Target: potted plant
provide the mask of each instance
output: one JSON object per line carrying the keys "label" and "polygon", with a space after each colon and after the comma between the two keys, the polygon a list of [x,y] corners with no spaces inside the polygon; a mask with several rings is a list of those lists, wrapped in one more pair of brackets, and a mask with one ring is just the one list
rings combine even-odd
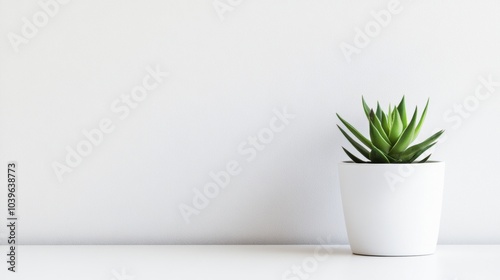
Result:
{"label": "potted plant", "polygon": [[424,157],[424,153],[435,144],[444,131],[441,130],[420,143],[412,145],[419,133],[426,117],[429,99],[419,119],[417,106],[410,120],[407,117],[404,95],[398,106],[389,107],[387,112],[383,111],[378,103],[376,109],[371,109],[362,97],[363,109],[369,124],[369,137],[363,136],[359,131],[337,114],[338,118],[353,137],[337,124],[341,132],[352,145],[366,160],[361,159],[343,147],[342,148],[352,161],[339,163],[339,176],[344,215],[349,240],[353,254],[384,256],[411,256],[433,254],[436,248],[439,231],[445,166],[444,162],[428,161],[430,155]]}

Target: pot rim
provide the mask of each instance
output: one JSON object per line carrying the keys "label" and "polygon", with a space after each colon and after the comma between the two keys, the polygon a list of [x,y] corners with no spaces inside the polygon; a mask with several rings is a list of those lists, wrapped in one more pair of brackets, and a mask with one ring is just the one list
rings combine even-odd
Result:
{"label": "pot rim", "polygon": [[426,165],[439,164],[443,164],[446,162],[442,161],[428,161],[424,163],[415,162],[411,163],[356,163],[352,161],[343,161],[338,163],[340,164],[338,165],[354,165],[367,166],[371,165],[376,166],[387,166],[406,165]]}

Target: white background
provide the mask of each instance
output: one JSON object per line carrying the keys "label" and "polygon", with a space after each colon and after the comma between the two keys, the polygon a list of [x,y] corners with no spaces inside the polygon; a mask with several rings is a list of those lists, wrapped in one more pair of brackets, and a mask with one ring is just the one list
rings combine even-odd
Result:
{"label": "white background", "polygon": [[[500,86],[487,98],[476,103],[473,95],[483,76],[500,82],[500,4],[496,1],[400,1],[399,11],[349,62],[339,46],[344,42],[353,46],[357,28],[363,29],[374,19],[370,12],[387,9],[389,1],[232,1],[233,8],[219,16],[211,0],[169,1],[151,0],[77,1],[61,4],[57,13],[16,51],[9,40],[9,33],[21,34],[24,16],[32,22],[34,14],[43,10],[36,1],[0,0],[0,158],[5,170],[7,161],[14,160],[19,164],[19,240],[24,244],[61,244],[318,243],[318,238],[342,245],[347,242],[339,194],[337,163],[348,158],[341,152],[341,145],[349,146],[336,128],[336,111],[366,132],[361,95],[372,105],[378,100],[385,107],[406,95],[409,109],[417,104],[421,110],[430,96],[431,103],[422,137],[444,127],[446,136],[436,149],[432,159],[447,161],[447,170],[440,243],[500,243],[499,123],[500,117]],[[179,210],[181,203],[192,205],[193,188],[202,189],[211,179],[208,173],[223,170],[230,160],[238,161],[242,170],[200,214],[191,216],[191,224],[186,224]],[[81,131],[95,129],[103,118],[111,119],[116,128],[75,168],[59,182],[52,166],[54,162],[64,163],[67,146],[74,147],[85,138]],[[157,66],[171,74],[123,121],[110,108],[111,103],[142,83],[147,66]],[[273,110],[285,108],[296,117],[249,162],[237,147],[267,127],[274,115]],[[461,117],[452,110],[464,101],[471,110]],[[0,213],[6,213],[6,192],[3,186],[0,195]],[[0,230],[1,243],[5,243],[6,232],[3,225]],[[0,171],[1,183],[6,181],[5,171]]]}

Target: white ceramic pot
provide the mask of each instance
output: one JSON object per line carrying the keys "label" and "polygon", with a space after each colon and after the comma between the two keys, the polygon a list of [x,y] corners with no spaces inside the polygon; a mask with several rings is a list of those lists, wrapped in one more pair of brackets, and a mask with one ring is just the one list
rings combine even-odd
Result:
{"label": "white ceramic pot", "polygon": [[339,175],[344,215],[351,249],[354,254],[384,256],[406,256],[427,255],[435,252],[439,233],[445,166],[444,162],[434,162],[407,164],[360,164],[349,162],[339,163]]}

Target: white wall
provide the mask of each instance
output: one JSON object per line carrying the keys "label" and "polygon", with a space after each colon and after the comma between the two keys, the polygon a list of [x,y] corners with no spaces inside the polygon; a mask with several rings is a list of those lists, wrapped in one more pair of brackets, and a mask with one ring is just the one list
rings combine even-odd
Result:
{"label": "white wall", "polygon": [[[366,130],[360,100],[362,93],[372,105],[378,100],[383,104],[398,102],[402,94],[406,94],[409,107],[424,106],[427,98],[432,99],[423,137],[440,128],[446,128],[446,137],[436,150],[432,158],[447,161],[447,174],[440,243],[500,243],[500,212],[499,153],[500,85],[495,83],[490,92],[480,88],[481,101],[473,96],[482,76],[500,82],[500,4],[496,1],[355,1],[234,1],[229,1],[233,6],[219,16],[211,0],[169,1],[153,0],[75,1],[50,7],[53,15],[35,32],[24,26],[23,17],[42,25],[45,11],[35,1],[0,0],[0,135],[1,181],[6,182],[6,162],[12,160],[18,161],[19,240],[25,244],[149,243],[317,243],[319,238],[335,243],[347,243],[339,195],[337,163],[347,159],[339,146],[348,145],[336,128],[335,111]],[[186,224],[179,210],[180,204],[192,205],[193,188],[200,190],[212,180],[209,173],[224,170],[228,163],[239,172],[215,198]],[[59,181],[53,168],[54,161],[64,165],[68,146],[73,149],[86,140],[81,131],[96,129],[103,120],[113,127],[82,161]],[[342,42],[353,45],[357,27],[362,30],[374,20],[371,11],[387,10],[389,5],[393,13],[389,22],[361,48],[347,58],[341,50]],[[120,95],[126,96],[148,76],[148,66],[169,73],[126,117]],[[280,130],[253,159],[247,137],[268,132],[269,122],[284,108],[295,117],[286,125],[274,124]],[[6,211],[6,192],[3,186],[0,195],[0,212]],[[472,111],[459,114],[456,106],[464,103]]]}

